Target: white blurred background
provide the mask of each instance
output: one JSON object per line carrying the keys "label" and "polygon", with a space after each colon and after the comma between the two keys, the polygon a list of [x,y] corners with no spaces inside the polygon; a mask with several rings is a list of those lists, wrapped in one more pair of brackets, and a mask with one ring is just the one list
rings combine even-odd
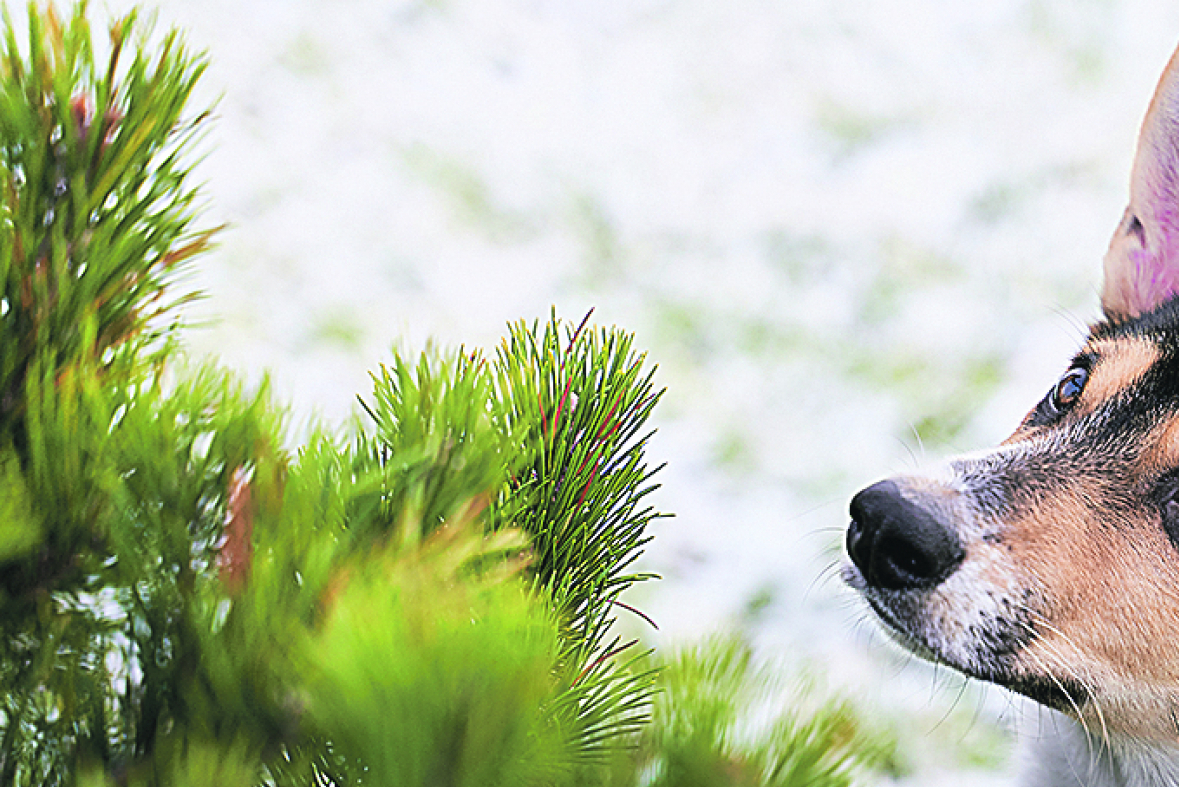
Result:
{"label": "white blurred background", "polygon": [[1164,0],[842,0],[156,0],[161,26],[178,26],[212,58],[200,101],[221,97],[202,174],[212,206],[207,223],[231,223],[194,282],[209,294],[193,315],[209,325],[190,334],[190,345],[256,377],[267,369],[298,418],[343,422],[394,345],[417,351],[427,342],[494,348],[508,321],[584,316],[634,331],[667,388],[650,457],[668,463],[656,504],[676,517],[658,522],[645,565],[665,577],[634,597],[661,625],[644,636],[656,643],[690,640],[712,630],[742,628],[770,659],[820,667],[830,682],[911,719],[917,783],[1001,784],[1012,767],[1011,728],[1034,731],[1050,719],[896,654],[835,574],[848,497],[863,484],[930,458],[1000,440],[1057,376],[1096,313],[1100,259],[1122,210],[1136,128],[1179,33],[1179,14]]}

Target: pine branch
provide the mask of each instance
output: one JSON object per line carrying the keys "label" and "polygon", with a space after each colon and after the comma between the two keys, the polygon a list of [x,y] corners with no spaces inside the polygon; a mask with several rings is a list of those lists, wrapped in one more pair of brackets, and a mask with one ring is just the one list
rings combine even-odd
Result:
{"label": "pine branch", "polygon": [[525,445],[533,463],[514,485],[515,523],[533,537],[536,559],[535,572],[541,584],[553,592],[579,638],[596,642],[594,634],[620,592],[650,575],[626,572],[650,539],[645,527],[660,515],[643,500],[658,487],[651,480],[659,468],[648,468],[643,455],[651,433],[642,429],[662,393],[653,389],[654,370],[643,371],[644,358],[632,352],[633,337],[616,331],[586,329],[588,317],[575,329],[567,328],[564,342],[555,315],[541,334],[538,326],[514,325],[497,358],[501,376],[501,395],[509,425],[526,430]]}
{"label": "pine branch", "polygon": [[473,499],[486,501],[485,528],[519,528],[530,536],[529,574],[537,593],[553,603],[559,619],[561,647],[554,664],[558,687],[545,706],[551,722],[565,731],[578,758],[593,760],[647,720],[653,676],[649,670],[634,670],[633,644],[609,638],[621,592],[650,576],[629,570],[648,540],[647,525],[659,515],[644,500],[656,487],[644,458],[650,432],[643,427],[659,397],[642,357],[631,350],[633,338],[617,331],[587,328],[588,316],[579,327],[564,326],[554,316],[544,328],[514,325],[492,365],[460,353],[446,360],[427,351],[413,367],[399,357],[376,376],[371,403],[361,402],[375,425],[375,443],[362,442],[357,454],[378,457],[382,475],[383,525],[403,547],[417,543]]}
{"label": "pine branch", "polygon": [[140,36],[135,13],[110,26],[110,61],[97,64],[84,2],[63,20],[51,5],[42,11],[30,3],[26,46],[22,48],[8,12],[0,58],[0,430],[21,433],[23,387],[33,363],[52,371],[89,357],[107,363],[113,350],[132,341],[148,344],[159,337],[168,311],[191,296],[169,299],[165,292],[189,259],[207,247],[215,231],[192,229],[200,205],[186,162],[207,112],[186,119],[184,107],[207,63],[187,52],[175,31],[164,36],[157,56],[148,55],[151,40]]}
{"label": "pine branch", "polygon": [[371,438],[360,434],[356,455],[375,457],[382,473],[382,506],[386,514],[384,527],[396,530],[395,538],[408,547],[428,536],[435,528],[478,500],[481,508],[499,496],[507,479],[521,462],[516,436],[501,429],[494,416],[493,390],[489,367],[478,354],[452,353],[448,358],[429,350],[421,354],[413,367],[399,356],[373,376],[372,403],[360,402],[373,421],[375,432]]}
{"label": "pine branch", "polygon": [[640,731],[636,749],[617,764],[608,787],[678,787],[685,784],[713,787],[791,787],[799,784],[817,787],[849,787],[874,781],[884,774],[899,776],[903,770],[892,734],[850,701],[822,696],[814,685],[802,680],[784,681],[781,666],[758,662],[748,644],[734,638],[714,638],[666,657],[652,659],[652,665],[660,667],[654,720]]}
{"label": "pine branch", "polygon": [[653,370],[643,370],[645,358],[632,352],[633,337],[615,330],[588,328],[589,314],[577,327],[563,326],[554,315],[544,328],[514,324],[497,357],[499,394],[505,427],[522,433],[529,465],[514,477],[501,514],[532,537],[534,582],[552,598],[562,618],[562,693],[549,708],[558,721],[573,732],[581,756],[597,758],[648,719],[653,673],[636,669],[632,646],[609,638],[619,594],[652,575],[627,571],[650,539],[646,526],[660,515],[644,499],[658,487],[651,480],[658,468],[647,467],[644,454],[651,433],[643,428],[662,392],[653,390]]}
{"label": "pine branch", "polygon": [[[170,299],[164,292],[188,259],[207,245],[210,234],[192,230],[197,204],[185,161],[199,124],[184,119],[184,105],[205,64],[187,53],[175,33],[164,36],[159,56],[147,54],[156,46],[130,15],[110,28],[110,61],[97,63],[84,2],[66,16],[30,4],[24,42],[6,11],[0,50],[0,469],[8,519],[0,534],[0,619],[5,627],[0,663],[5,699],[0,720],[0,783],[26,785],[67,783],[78,758],[113,764],[145,753],[160,722],[178,709],[176,676],[191,669],[183,598],[201,567],[201,519],[217,516],[223,493],[187,461],[187,448],[159,405],[158,360],[166,349],[167,311],[185,297]],[[123,517],[138,488],[141,501],[129,523]],[[158,486],[139,487],[149,468]],[[182,422],[191,426],[203,420],[187,413]],[[152,426],[145,429],[137,416],[147,413]],[[147,449],[160,453],[136,464]]]}

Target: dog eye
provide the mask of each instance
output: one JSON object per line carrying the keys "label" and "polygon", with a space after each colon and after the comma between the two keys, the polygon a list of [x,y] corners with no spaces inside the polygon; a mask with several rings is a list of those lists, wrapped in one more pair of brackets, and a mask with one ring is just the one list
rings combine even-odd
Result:
{"label": "dog eye", "polygon": [[1173,473],[1161,481],[1155,498],[1160,505],[1164,530],[1174,545],[1179,548],[1179,481]]}
{"label": "dog eye", "polygon": [[1088,380],[1089,374],[1085,368],[1075,367],[1067,372],[1058,382],[1050,394],[1050,402],[1052,406],[1058,413],[1062,413],[1072,407],[1080,397]]}

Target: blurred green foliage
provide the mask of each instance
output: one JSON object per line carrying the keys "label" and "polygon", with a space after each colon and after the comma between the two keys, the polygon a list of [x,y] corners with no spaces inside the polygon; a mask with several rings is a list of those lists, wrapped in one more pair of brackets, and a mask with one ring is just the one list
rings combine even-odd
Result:
{"label": "blurred green foliage", "polygon": [[83,3],[67,18],[32,6],[23,46],[9,20],[0,64],[0,569],[0,784],[26,786],[420,785],[847,785],[858,769],[891,764],[888,745],[865,733],[855,712],[841,703],[794,707],[754,734],[746,722],[750,708],[779,692],[742,646],[721,644],[663,663],[614,632],[618,612],[639,614],[619,596],[650,576],[633,568],[658,513],[648,501],[658,468],[647,465],[648,418],[660,397],[650,368],[623,331],[559,321],[513,325],[495,356],[430,351],[380,368],[364,407],[369,419],[348,436],[322,431],[292,452],[280,407],[214,365],[186,366],[171,335],[177,298],[167,291],[180,265],[208,245],[212,232],[195,229],[197,199],[185,161],[204,114],[186,115],[185,102],[204,66],[173,32],[156,39],[131,15],[112,24],[105,58],[97,58]]}
{"label": "blurred green foliage", "polygon": [[792,682],[783,678],[792,672],[781,665],[759,661],[749,644],[736,637],[717,636],[665,656],[651,657],[659,672],[659,689],[651,723],[642,730],[632,751],[616,760],[607,785],[623,787],[846,787],[885,775],[901,776],[905,769],[892,729],[869,720],[873,716],[846,699],[836,698],[818,684],[799,675]]}
{"label": "blurred green foliage", "polygon": [[307,718],[327,732],[340,753],[365,764],[365,781],[411,787],[555,784],[567,777],[568,744],[549,714],[555,687],[553,666],[559,647],[554,617],[519,583],[464,575],[463,557],[486,563],[488,550],[524,544],[519,535],[486,541],[476,531],[458,529],[435,533],[420,551],[391,560],[367,561],[333,600],[332,609],[308,647]]}

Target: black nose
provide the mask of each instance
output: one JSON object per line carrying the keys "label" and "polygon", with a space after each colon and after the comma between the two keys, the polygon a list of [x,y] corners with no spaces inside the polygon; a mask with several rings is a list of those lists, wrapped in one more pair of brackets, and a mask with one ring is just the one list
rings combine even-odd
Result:
{"label": "black nose", "polygon": [[847,532],[846,545],[849,555],[870,586],[900,590],[935,586],[951,574],[964,559],[965,554],[953,532],[926,509],[902,496],[896,482],[885,480],[856,493],[850,504],[851,522]]}

